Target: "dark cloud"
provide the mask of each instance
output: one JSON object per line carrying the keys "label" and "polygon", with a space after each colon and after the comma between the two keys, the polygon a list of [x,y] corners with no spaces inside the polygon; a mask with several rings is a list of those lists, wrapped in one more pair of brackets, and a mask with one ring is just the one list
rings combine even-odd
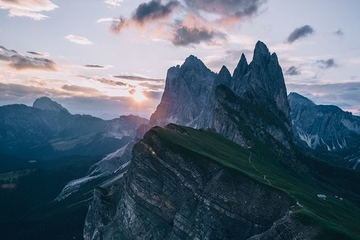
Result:
{"label": "dark cloud", "polygon": [[27,51],[27,53],[38,56],[44,56],[44,54],[32,51]]}
{"label": "dark cloud", "polygon": [[112,77],[123,79],[137,81],[149,81],[164,82],[164,79],[150,78],[141,77],[137,76],[121,75],[116,75]]}
{"label": "dark cloud", "polygon": [[295,76],[296,75],[300,75],[301,73],[300,69],[294,66],[289,67],[285,72],[285,75]]}
{"label": "dark cloud", "polygon": [[56,63],[49,59],[38,57],[32,57],[24,56],[13,50],[9,50],[4,47],[0,46],[0,61],[4,61],[7,62],[7,66],[13,69],[18,70],[37,70],[56,71]]}
{"label": "dark cloud", "polygon": [[140,4],[131,19],[141,24],[143,24],[148,21],[151,21],[165,18],[169,16],[173,11],[180,3],[177,1],[171,1],[166,4],[162,4],[160,0],[152,0],[149,2]]}
{"label": "dark cloud", "polygon": [[328,59],[326,60],[320,60],[316,61],[316,62],[319,67],[319,68],[324,69],[335,68],[339,66],[336,64],[334,59]]}
{"label": "dark cloud", "polygon": [[199,44],[199,43],[204,41],[206,42],[210,42],[217,34],[210,30],[203,28],[199,28],[193,27],[195,28],[191,28],[184,26],[182,26],[176,29],[174,34],[173,39],[171,39],[172,43],[177,46],[185,46],[191,44]]}
{"label": "dark cloud", "polygon": [[287,41],[287,42],[291,44],[292,43],[297,40],[301,38],[303,38],[314,33],[314,31],[312,27],[308,25],[304,25],[304,26],[297,28],[288,36]]}
{"label": "dark cloud", "polygon": [[257,13],[259,9],[266,1],[264,0],[220,0],[185,0],[187,6],[192,9],[202,10],[210,13],[214,13],[219,14],[223,16],[233,16],[241,18],[242,17],[249,17]]}
{"label": "dark cloud", "polygon": [[342,30],[342,29],[339,28],[337,31],[333,32],[333,34],[339,36],[339,37],[343,37],[344,33]]}
{"label": "dark cloud", "polygon": [[105,67],[101,65],[92,64],[88,64],[83,66],[86,68],[90,68],[101,69],[105,68]]}

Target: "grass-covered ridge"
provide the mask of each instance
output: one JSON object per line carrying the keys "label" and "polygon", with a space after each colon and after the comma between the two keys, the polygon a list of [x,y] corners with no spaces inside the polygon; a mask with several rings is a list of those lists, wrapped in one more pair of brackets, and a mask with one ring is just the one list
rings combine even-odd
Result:
{"label": "grass-covered ridge", "polygon": [[[320,234],[320,239],[360,239],[360,209],[352,202],[341,196],[337,196],[335,191],[319,184],[317,186],[313,186],[306,182],[303,178],[279,161],[274,161],[271,156],[263,155],[251,149],[246,149],[231,141],[211,130],[196,130],[188,127],[176,126],[182,131],[174,131],[160,127],[156,127],[150,130],[156,134],[166,143],[173,146],[202,155],[225,166],[236,170],[263,184],[282,190],[294,198],[303,208],[291,216],[298,219],[304,223],[313,225]],[[318,197],[318,193],[326,195],[326,200]]]}

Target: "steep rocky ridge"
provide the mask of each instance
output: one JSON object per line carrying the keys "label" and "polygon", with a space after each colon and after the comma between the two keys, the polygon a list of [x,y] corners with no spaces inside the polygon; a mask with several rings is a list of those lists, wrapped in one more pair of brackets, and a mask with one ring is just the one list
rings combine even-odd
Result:
{"label": "steep rocky ridge", "polygon": [[[213,161],[205,156],[174,145],[164,139],[154,130],[150,130],[140,142],[134,148],[132,161],[125,178],[108,188],[99,187],[88,214],[84,231],[84,239],[233,239],[245,239],[267,231],[278,220],[282,219],[288,223],[290,218],[284,220],[291,210],[296,208],[294,200],[279,190],[266,186],[238,172]],[[171,124],[168,129],[181,134],[187,135],[187,131]],[[279,230],[284,235],[293,226],[289,224],[286,228]],[[309,228],[294,220],[303,229],[309,230]],[[310,231],[312,236],[317,234]],[[251,158],[251,154],[244,158]]]}
{"label": "steep rocky ridge", "polygon": [[134,148],[132,161],[122,178],[118,178],[110,184],[100,185],[97,189],[86,219],[84,234],[84,239],[263,239],[357,239],[360,229],[355,220],[360,212],[359,207],[350,200],[350,196],[357,198],[359,194],[352,191],[342,191],[340,197],[338,189],[311,178],[307,172],[300,176],[290,167],[265,152],[270,150],[265,148],[261,154],[254,149],[246,149],[209,130],[196,130],[171,124],[163,128],[153,127]]}
{"label": "steep rocky ridge", "polygon": [[342,111],[339,107],[328,105],[317,105],[308,99],[296,93],[290,93],[288,97],[291,108],[291,114],[293,125],[293,130],[298,144],[318,158],[329,163],[343,167],[360,170],[360,117],[352,115],[351,113]]}

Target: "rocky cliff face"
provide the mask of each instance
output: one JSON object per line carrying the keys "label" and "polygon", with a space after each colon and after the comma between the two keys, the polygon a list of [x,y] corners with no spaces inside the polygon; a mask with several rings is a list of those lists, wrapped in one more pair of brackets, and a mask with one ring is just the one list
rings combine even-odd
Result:
{"label": "rocky cliff face", "polygon": [[[181,67],[174,67],[169,70],[163,97],[156,111],[151,117],[150,124],[163,126],[170,122],[200,128],[211,128],[243,146],[250,147],[254,144],[254,138],[265,143],[273,140],[278,141],[289,149],[291,145],[291,124],[286,89],[282,72],[275,53],[271,54],[265,44],[259,41],[255,47],[253,60],[249,65],[244,55],[242,55],[232,77],[225,65],[217,75],[212,73],[196,57],[190,56]],[[252,133],[257,133],[253,138]]]}
{"label": "rocky cliff face", "polygon": [[194,56],[189,56],[185,61],[183,65],[170,68],[167,74],[165,89],[160,103],[150,119],[150,125],[155,126],[155,125],[164,126],[169,123],[177,123],[183,125],[188,124],[198,117],[200,112],[202,112],[206,104],[214,82],[215,74],[208,69],[199,59]]}
{"label": "rocky cliff face", "polygon": [[[170,144],[165,141],[154,131],[150,130],[140,142],[134,146],[133,159],[125,177],[107,189],[100,187],[96,190],[95,197],[87,216],[84,232],[84,239],[247,239],[251,237],[255,239],[267,239],[266,236],[272,236],[276,230],[276,236],[283,234],[284,239],[290,239],[294,231],[301,235],[300,229],[308,231],[310,228],[304,226],[295,220],[291,220],[289,213],[294,206],[294,201],[282,192],[265,186],[235,171],[218,164],[204,156]],[[182,133],[182,129],[170,124],[168,130]],[[302,228],[295,228],[297,223]],[[308,235],[315,235],[311,230]],[[278,221],[277,225],[273,224]]]}
{"label": "rocky cliff face", "polygon": [[360,170],[360,150],[360,117],[355,116],[348,112],[344,112],[339,108],[335,106],[317,105],[308,99],[296,93],[290,93],[288,97],[291,108],[291,115],[295,137],[298,143],[316,156],[330,163],[344,167]]}

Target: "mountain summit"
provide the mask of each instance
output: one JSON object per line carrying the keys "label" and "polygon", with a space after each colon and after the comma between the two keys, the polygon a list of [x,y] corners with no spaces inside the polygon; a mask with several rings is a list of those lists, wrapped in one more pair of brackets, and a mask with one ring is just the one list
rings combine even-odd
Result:
{"label": "mountain summit", "polygon": [[37,108],[38,109],[51,111],[58,112],[64,112],[69,113],[67,109],[65,108],[60,104],[54,101],[47,97],[42,97],[37,99],[36,99],[33,104],[33,108]]}
{"label": "mountain summit", "polygon": [[232,77],[225,65],[218,74],[212,72],[196,57],[190,56],[186,59],[183,65],[170,68],[167,75],[165,89],[160,103],[150,120],[150,124],[162,126],[172,123],[200,128],[210,128],[243,146],[249,147],[254,145],[254,138],[259,139],[263,142],[268,142],[269,137],[281,142],[286,148],[290,148],[291,130],[290,109],[288,104],[286,88],[281,68],[275,53],[271,54],[264,42],[258,41],[255,47],[253,60],[249,65],[243,53]]}

